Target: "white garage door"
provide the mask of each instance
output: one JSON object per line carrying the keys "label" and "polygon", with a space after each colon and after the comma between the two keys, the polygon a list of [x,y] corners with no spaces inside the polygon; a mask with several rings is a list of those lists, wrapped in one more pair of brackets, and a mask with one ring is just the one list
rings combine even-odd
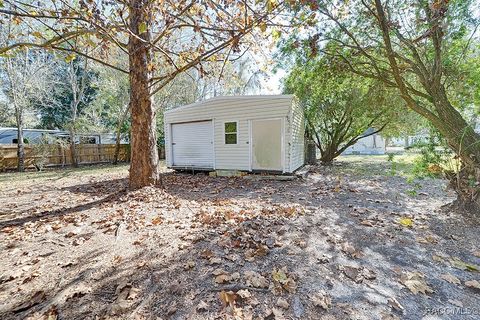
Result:
{"label": "white garage door", "polygon": [[213,128],[212,121],[198,121],[200,122],[195,122],[172,124],[172,152],[173,166],[197,167],[204,168],[213,168]]}

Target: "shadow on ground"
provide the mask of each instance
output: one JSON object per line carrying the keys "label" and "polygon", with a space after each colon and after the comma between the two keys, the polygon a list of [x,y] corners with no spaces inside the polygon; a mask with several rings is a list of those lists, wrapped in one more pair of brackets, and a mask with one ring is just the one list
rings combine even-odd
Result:
{"label": "shadow on ground", "polygon": [[[408,196],[410,185],[402,178],[377,175],[368,177],[346,174],[341,167],[316,168],[306,180],[286,181],[254,181],[237,178],[214,178],[202,175],[164,174],[165,191],[157,188],[127,193],[124,178],[70,186],[63,190],[75,194],[99,196],[99,200],[45,213],[41,218],[82,213],[88,216],[84,221],[96,225],[109,219],[116,227],[112,232],[96,233],[87,240],[78,254],[75,248],[65,244],[67,250],[55,248],[51,257],[61,262],[62,275],[38,276],[52,281],[53,285],[43,287],[45,296],[26,310],[13,312],[20,304],[34,301],[35,289],[13,296],[18,300],[0,309],[1,319],[20,319],[55,311],[64,319],[215,319],[223,317],[255,318],[280,319],[280,314],[288,319],[427,319],[430,311],[459,308],[458,303],[466,310],[480,306],[479,292],[463,284],[478,277],[477,272],[452,266],[451,259],[456,258],[470,265],[480,265],[480,259],[471,254],[479,247],[478,223],[467,220],[459,214],[440,207],[452,200],[444,192],[444,182],[439,180],[419,181],[418,196]],[[415,295],[400,281],[408,272],[420,272],[433,293]],[[278,290],[278,278],[272,274],[285,266],[287,278],[295,281],[293,288]],[[225,306],[219,296],[222,291],[235,293],[234,309]],[[14,226],[20,228],[29,220],[1,221],[0,226]],[[326,308],[319,306],[317,298],[319,293],[332,299]],[[450,283],[440,277],[447,272],[461,280],[460,284]],[[1,285],[6,292],[13,292],[18,283],[7,282]],[[412,219],[412,227],[406,227],[398,222],[404,218]],[[97,211],[102,203],[110,215],[104,216]],[[215,280],[218,275],[228,275],[226,282]],[[459,319],[454,315],[443,315],[441,319]],[[476,319],[474,315],[465,314],[463,319]],[[279,297],[288,303],[277,306]],[[261,276],[267,283],[257,285]],[[112,188],[121,191],[109,193]],[[249,296],[240,290],[249,290]],[[252,271],[257,279],[252,281]]]}

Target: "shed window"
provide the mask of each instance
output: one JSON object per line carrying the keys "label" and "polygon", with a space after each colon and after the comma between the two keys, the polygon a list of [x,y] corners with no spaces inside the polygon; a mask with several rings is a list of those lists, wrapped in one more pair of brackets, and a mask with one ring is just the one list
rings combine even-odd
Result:
{"label": "shed window", "polygon": [[226,122],[224,123],[225,139],[225,144],[237,144],[237,132],[238,134],[237,127],[237,122]]}

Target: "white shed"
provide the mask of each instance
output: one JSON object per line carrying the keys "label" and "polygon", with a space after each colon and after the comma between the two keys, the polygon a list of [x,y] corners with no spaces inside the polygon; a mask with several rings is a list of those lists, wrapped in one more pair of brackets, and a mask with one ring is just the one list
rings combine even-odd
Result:
{"label": "white shed", "polygon": [[273,171],[285,173],[291,173],[304,165],[304,128],[303,111],[293,95],[260,95],[256,96],[229,96],[219,97],[169,110],[164,113],[165,133],[165,151],[167,167],[177,169],[235,170],[244,171]]}

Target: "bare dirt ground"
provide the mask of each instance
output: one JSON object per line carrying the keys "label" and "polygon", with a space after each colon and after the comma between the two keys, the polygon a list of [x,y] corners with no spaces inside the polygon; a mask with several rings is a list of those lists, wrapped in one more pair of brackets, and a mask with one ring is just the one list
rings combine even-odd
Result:
{"label": "bare dirt ground", "polygon": [[440,208],[453,200],[453,194],[447,191],[444,180],[428,179],[409,184],[403,177],[386,175],[388,164],[382,157],[382,161],[342,162],[332,167],[315,167],[307,178],[290,181],[270,181],[239,178],[216,178],[200,175],[165,173],[163,178],[165,189],[153,187],[127,192],[127,166],[63,170],[39,173],[0,175],[0,319],[428,319],[480,319],[480,237],[478,219]]}

